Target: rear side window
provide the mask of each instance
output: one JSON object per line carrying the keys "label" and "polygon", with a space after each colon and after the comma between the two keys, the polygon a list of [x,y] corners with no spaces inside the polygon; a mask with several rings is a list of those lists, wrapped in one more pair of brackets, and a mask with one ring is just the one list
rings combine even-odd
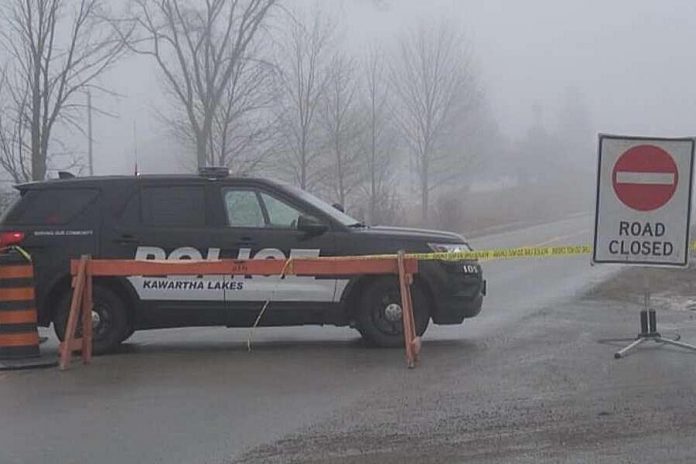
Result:
{"label": "rear side window", "polygon": [[205,194],[203,186],[164,186],[162,187],[144,187],[141,194],[142,216],[142,224],[161,227],[205,227]]}
{"label": "rear side window", "polygon": [[11,225],[61,225],[68,224],[77,216],[95,199],[99,192],[95,189],[56,189],[46,188],[26,191],[18,202],[9,210],[4,218],[3,223]]}

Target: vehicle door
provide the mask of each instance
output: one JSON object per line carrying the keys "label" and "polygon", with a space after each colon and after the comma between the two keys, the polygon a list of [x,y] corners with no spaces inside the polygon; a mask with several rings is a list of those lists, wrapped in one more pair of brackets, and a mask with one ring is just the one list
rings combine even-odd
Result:
{"label": "vehicle door", "polygon": [[[106,257],[143,260],[185,260],[218,259],[221,250],[208,232],[208,190],[205,182],[173,184],[169,181],[160,183],[144,183],[132,194],[122,215],[114,220],[105,229],[108,233],[103,249]],[[153,277],[133,276],[128,278],[141,302],[142,326],[157,327],[196,325],[225,325],[226,313],[224,308],[225,276],[163,276]]]}
{"label": "vehicle door", "polygon": [[[311,257],[336,255],[336,244],[330,223],[307,210],[300,203],[281,193],[259,187],[220,186],[220,195],[225,224],[218,234],[218,240],[222,247],[224,255],[239,259],[284,259],[290,257]],[[225,294],[226,301],[239,303],[238,307],[243,307],[245,302],[260,302],[271,300],[273,308],[296,307],[298,302],[320,305],[334,302],[336,297],[336,278],[286,276],[282,280],[277,276],[233,276]],[[298,224],[304,221],[317,225],[316,230],[310,232],[298,229]]]}

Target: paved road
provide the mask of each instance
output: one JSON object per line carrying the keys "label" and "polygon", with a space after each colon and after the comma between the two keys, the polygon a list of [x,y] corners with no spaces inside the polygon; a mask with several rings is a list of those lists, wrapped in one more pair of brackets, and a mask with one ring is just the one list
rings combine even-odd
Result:
{"label": "paved road", "polygon": [[[489,359],[495,352],[501,361],[487,389],[514,381],[502,375],[506,365],[504,349],[514,337],[518,327],[540,310],[568,303],[583,289],[607,277],[614,270],[589,267],[589,257],[488,262],[483,269],[489,281],[489,295],[481,316],[457,328],[431,326],[425,338],[422,366],[414,372],[405,370],[401,351],[365,348],[352,329],[310,327],[257,330],[253,352],[246,352],[247,331],[216,328],[156,331],[135,334],[120,354],[97,358],[90,368],[78,366],[67,372],[52,370],[0,373],[0,463],[136,462],[184,463],[245,461],[252,462],[285,462],[285,442],[296,460],[305,461],[304,449],[313,456],[322,455],[312,444],[317,428],[330,427],[333,431],[363,430],[342,453],[340,459],[347,459],[365,449],[380,449],[380,437],[390,436],[389,429],[380,430],[380,425],[411,417],[408,411],[422,402],[427,394],[432,408],[419,413],[428,417],[424,433],[436,433],[438,417],[448,416],[432,400],[452,401],[447,392],[459,391],[463,379],[475,376],[481,359]],[[476,248],[531,245],[589,243],[591,232],[591,217],[577,216],[558,222],[475,239]],[[387,459],[390,453],[374,454]],[[331,460],[325,455],[316,462]]]}
{"label": "paved road", "polygon": [[[450,333],[458,337],[487,336],[491,331],[497,331],[523,318],[540,307],[549,305],[558,300],[572,298],[589,286],[605,279],[618,269],[614,267],[594,267],[590,265],[590,255],[584,256],[535,259],[515,259],[485,263],[484,270],[489,286],[489,294],[485,303],[486,311],[479,317],[471,320],[466,325],[453,328],[443,326],[437,335]],[[593,215],[583,214],[550,224],[544,224],[475,239],[471,241],[475,249],[531,246],[584,245],[592,243]]]}

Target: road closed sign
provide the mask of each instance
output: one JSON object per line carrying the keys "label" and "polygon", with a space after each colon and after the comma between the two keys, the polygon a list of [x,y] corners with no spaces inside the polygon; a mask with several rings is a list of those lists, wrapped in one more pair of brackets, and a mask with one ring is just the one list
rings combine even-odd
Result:
{"label": "road closed sign", "polygon": [[694,139],[688,138],[650,138],[600,135],[593,262],[598,263],[615,263],[649,265],[685,266],[688,261]]}

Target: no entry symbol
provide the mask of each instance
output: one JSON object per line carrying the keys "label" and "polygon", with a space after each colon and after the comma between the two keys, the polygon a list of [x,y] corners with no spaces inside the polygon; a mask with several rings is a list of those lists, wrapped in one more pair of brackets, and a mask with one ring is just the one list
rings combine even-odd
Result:
{"label": "no entry symbol", "polygon": [[640,211],[652,211],[665,205],[672,197],[676,191],[679,179],[677,166],[670,154],[661,148],[653,145],[644,144],[632,147],[621,155],[615,164],[612,176],[613,188],[620,201],[630,208]]}

